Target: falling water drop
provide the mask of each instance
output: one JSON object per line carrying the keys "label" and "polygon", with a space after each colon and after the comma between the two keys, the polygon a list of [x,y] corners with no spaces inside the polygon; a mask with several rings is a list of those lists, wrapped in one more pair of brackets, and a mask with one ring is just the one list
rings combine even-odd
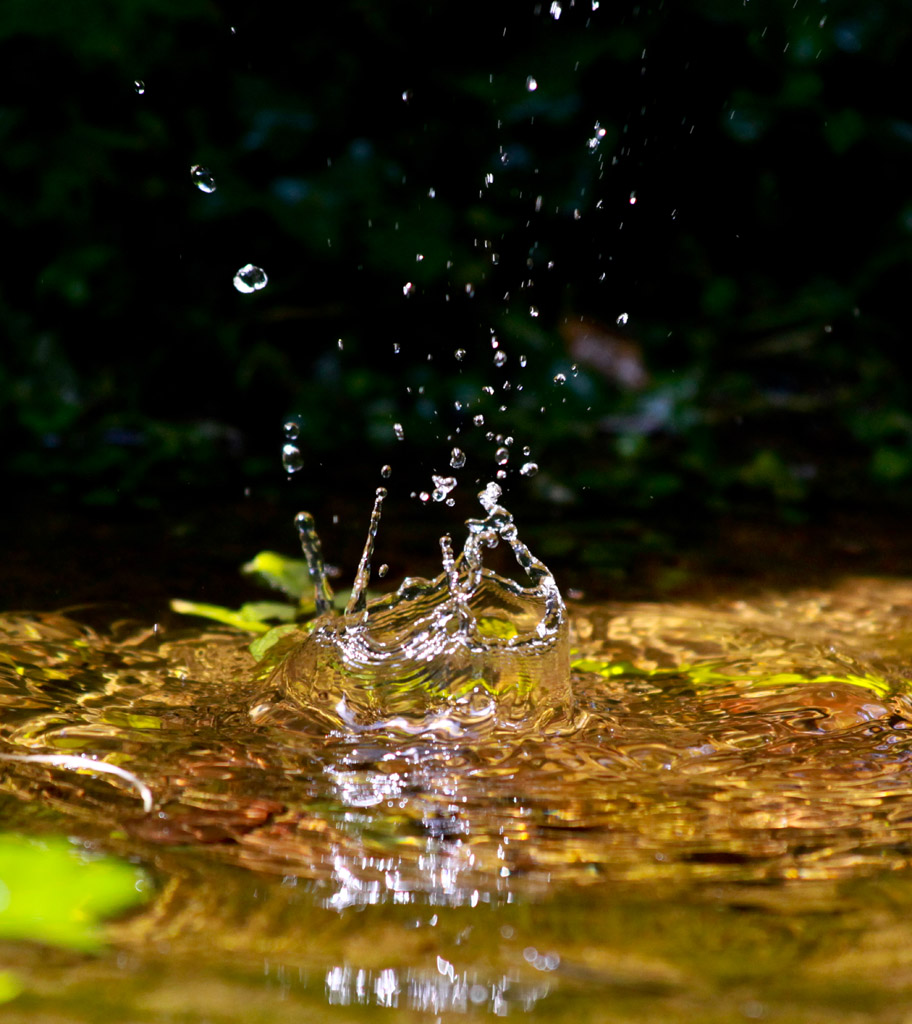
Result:
{"label": "falling water drop", "polygon": [[637,201],[636,192],[631,192],[629,196],[629,200],[628,201],[630,205],[635,205]]}
{"label": "falling water drop", "polygon": [[555,384],[562,385],[566,382],[567,379],[565,373],[558,373],[554,375],[553,380]]}
{"label": "falling water drop", "polygon": [[473,423],[477,426],[482,426],[484,423],[484,415],[479,413],[473,417]]}
{"label": "falling water drop", "polygon": [[554,20],[559,20],[562,10],[561,4],[557,0],[553,0],[550,7],[550,13]]}
{"label": "falling water drop", "polygon": [[408,104],[413,96],[413,90],[407,89],[401,93],[401,97],[402,101]]}
{"label": "falling water drop", "polygon": [[539,311],[537,307],[533,305],[529,307],[530,316],[538,318],[539,314]]}
{"label": "falling water drop", "polygon": [[380,473],[382,478],[387,479],[391,476],[392,468],[388,464],[381,467]]}
{"label": "falling water drop", "polygon": [[295,444],[288,443],[283,446],[282,451],[282,460],[285,471],[290,475],[298,472],[303,468],[304,462],[302,454],[299,448]]}
{"label": "falling water drop", "polygon": [[446,477],[434,474],[432,478],[435,486],[432,495],[433,500],[436,502],[444,501],[452,490],[458,485],[455,477]]}
{"label": "falling water drop", "polygon": [[138,79],[134,81],[134,86],[135,90],[138,95],[143,95],[145,92],[145,85],[143,80]]}
{"label": "falling water drop", "polygon": [[454,355],[457,361],[461,361],[465,358],[466,352],[464,349],[460,348],[455,351]]}
{"label": "falling water drop", "polygon": [[403,287],[403,295],[408,297],[414,293],[415,287],[414,282],[407,282]]}
{"label": "falling water drop", "polygon": [[525,477],[532,477],[538,472],[539,466],[534,462],[525,462],[520,469],[520,474]]}
{"label": "falling water drop", "polygon": [[382,563],[378,568],[378,577],[382,579],[386,576],[389,570],[389,567],[387,563]]}
{"label": "falling water drop", "polygon": [[299,423],[293,420],[288,420],[283,426],[283,431],[287,440],[294,441],[298,439],[300,430],[300,427]]}
{"label": "falling water drop", "polygon": [[454,447],[451,452],[450,463],[451,467],[457,469],[464,467],[466,459],[465,453],[457,447]]}
{"label": "falling water drop", "polygon": [[196,187],[201,191],[208,194],[213,193],[216,189],[216,185],[214,177],[210,170],[200,165],[192,165],[190,172],[191,180]]}
{"label": "falling water drop", "polygon": [[526,80],[526,87],[527,91],[533,92],[538,89],[538,84],[536,80],[533,76],[528,76]]}
{"label": "falling water drop", "polygon": [[394,433],[398,441],[402,441],[404,438],[404,429],[401,423],[396,422],[393,426]]}
{"label": "falling water drop", "polygon": [[617,318],[616,323],[619,325],[626,325],[630,316],[625,312],[620,314]]}
{"label": "falling water drop", "polygon": [[260,290],[265,287],[268,281],[266,273],[260,268],[251,264],[247,264],[238,270],[233,279],[233,284],[237,291],[247,294]]}
{"label": "falling water drop", "polygon": [[503,466],[507,464],[509,460],[509,450],[505,447],[499,447],[495,453],[495,460],[498,465]]}
{"label": "falling water drop", "polygon": [[494,355],[493,359],[496,366],[501,367],[506,363],[507,359],[506,353],[501,350],[497,350]]}
{"label": "falling water drop", "polygon": [[519,363],[520,367],[525,368],[527,365],[527,357],[524,355],[520,355],[519,359]]}

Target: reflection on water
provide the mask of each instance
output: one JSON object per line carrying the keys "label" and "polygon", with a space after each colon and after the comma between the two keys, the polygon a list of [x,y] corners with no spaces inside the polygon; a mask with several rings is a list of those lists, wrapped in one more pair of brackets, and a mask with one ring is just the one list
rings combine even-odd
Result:
{"label": "reflection on water", "polygon": [[[912,707],[909,667],[912,584],[855,580],[828,592],[708,605],[604,605],[571,609],[572,684],[578,715],[573,729],[495,729],[467,740],[434,733],[359,732],[252,722],[248,710],[263,686],[244,641],[226,631],[162,636],[123,622],[102,633],[60,615],[5,615],[0,620],[0,754],[91,755],[135,775],[153,791],[154,809],[146,814],[135,788],[118,776],[21,761],[1,765],[4,815],[11,827],[63,830],[140,859],[160,875],[160,894],[150,909],[114,928],[116,954],[132,965],[119,1014],[134,1017],[136,993],[153,971],[177,985],[192,963],[226,997],[220,1020],[253,1019],[232,1000],[255,1000],[278,1020],[277,995],[297,1006],[366,1007],[485,1016],[539,1009],[553,1019],[641,1019],[646,1009],[672,1019],[730,1019],[801,995],[806,1012],[788,1019],[843,1019],[853,999],[901,998],[912,1013],[912,880]],[[136,1019],[176,1020],[162,1007]],[[719,1016],[704,1013],[711,988]]]}

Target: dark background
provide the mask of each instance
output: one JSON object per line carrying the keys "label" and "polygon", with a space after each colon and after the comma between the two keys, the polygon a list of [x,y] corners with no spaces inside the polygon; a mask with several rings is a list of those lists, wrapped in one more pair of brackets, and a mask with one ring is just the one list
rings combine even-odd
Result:
{"label": "dark background", "polygon": [[[8,0],[0,6],[0,434],[3,440],[5,562],[0,599],[7,607],[150,593],[152,608],[177,586],[220,598],[237,562],[268,545],[294,551],[290,518],[300,506],[315,511],[331,561],[355,558],[382,464],[393,466],[385,531],[392,578],[433,564],[437,535],[474,511],[475,482],[491,479],[498,436],[512,436],[505,499],[547,554],[586,582],[659,589],[690,573],[680,553],[721,535],[747,552],[787,525],[800,553],[827,535],[818,563],[868,550],[887,526],[904,523],[912,497],[908,316],[912,225],[911,7],[901,2],[684,0],[662,3],[547,3],[349,3],[274,7],[184,0]],[[409,497],[446,471],[454,443],[467,452],[454,510]],[[281,468],[282,424],[298,421],[303,468],[289,480]],[[256,294],[238,294],[231,278],[247,262],[264,267],[270,283]],[[189,176],[196,163],[212,170],[217,191],[203,194]],[[525,445],[541,472],[521,477]],[[508,362],[493,365],[492,331]]]}

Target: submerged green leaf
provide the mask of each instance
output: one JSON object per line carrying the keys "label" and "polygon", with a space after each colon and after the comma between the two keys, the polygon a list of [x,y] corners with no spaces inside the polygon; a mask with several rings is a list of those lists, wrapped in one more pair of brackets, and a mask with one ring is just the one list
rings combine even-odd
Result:
{"label": "submerged green leaf", "polygon": [[[151,883],[140,868],[111,857],[90,855],[63,837],[33,838],[13,833],[0,834],[0,940],[27,940],[83,951],[96,951],[102,948],[101,920],[145,901]],[[11,981],[0,979],[0,1000],[15,997]]]}

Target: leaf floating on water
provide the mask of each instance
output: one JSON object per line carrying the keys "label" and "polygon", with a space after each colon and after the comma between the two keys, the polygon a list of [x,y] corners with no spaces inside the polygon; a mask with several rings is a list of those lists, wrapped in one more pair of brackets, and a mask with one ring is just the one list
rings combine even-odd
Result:
{"label": "leaf floating on water", "polygon": [[170,608],[179,614],[194,615],[213,620],[245,631],[265,633],[271,629],[268,620],[292,622],[299,610],[294,606],[277,602],[255,602],[246,604],[235,610],[215,605],[178,599],[171,599]]}
{"label": "leaf floating on water", "polygon": [[[142,869],[110,857],[90,856],[63,837],[32,838],[14,833],[0,834],[0,939],[8,941],[32,941],[85,952],[98,952],[103,946],[99,924],[103,919],[145,902],[150,883]],[[0,975],[0,1002],[8,1001],[18,995],[17,978],[3,971]]]}

